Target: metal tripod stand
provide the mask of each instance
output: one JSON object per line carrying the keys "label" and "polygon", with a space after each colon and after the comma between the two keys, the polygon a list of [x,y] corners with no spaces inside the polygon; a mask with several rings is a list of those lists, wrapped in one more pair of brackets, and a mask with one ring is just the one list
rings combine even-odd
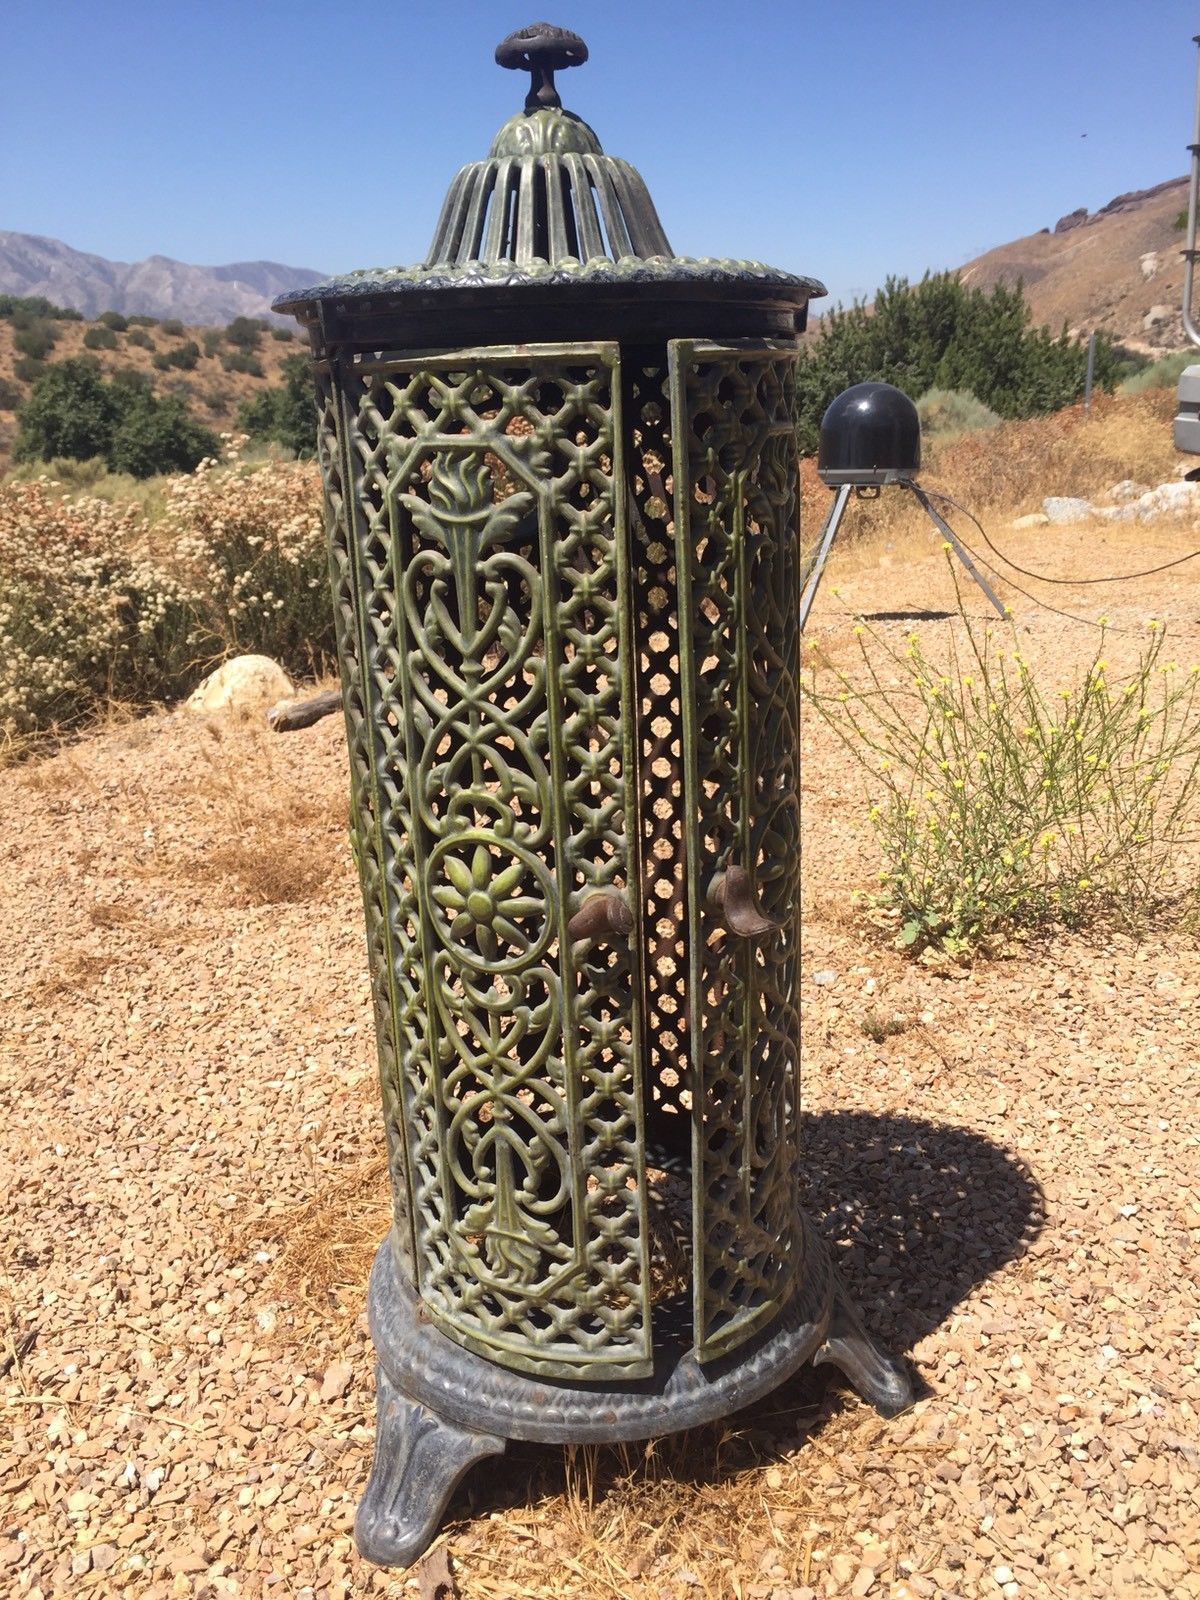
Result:
{"label": "metal tripod stand", "polygon": [[[799,628],[804,631],[834,541],[853,490],[864,486],[844,482],[837,489],[834,501],[826,518],[814,550],[801,570],[801,595],[799,609]],[[892,480],[897,486],[912,492],[972,578],[1001,617],[1006,616],[1005,608],[953,530],[933,505],[928,496],[916,480],[908,477],[898,477]]]}

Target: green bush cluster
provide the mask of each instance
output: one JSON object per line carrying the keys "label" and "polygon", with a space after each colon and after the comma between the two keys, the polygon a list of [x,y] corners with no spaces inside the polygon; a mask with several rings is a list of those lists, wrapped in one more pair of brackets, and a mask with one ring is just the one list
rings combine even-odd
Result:
{"label": "green bush cluster", "polygon": [[39,358],[26,356],[17,358],[14,362],[14,374],[23,383],[32,385],[48,370],[46,362]]}
{"label": "green bush cluster", "polygon": [[193,341],[188,342],[170,351],[156,353],[151,364],[158,370],[168,370],[172,369],[191,370],[195,368],[200,356],[199,346]]}
{"label": "green bush cluster", "polygon": [[125,333],[129,326],[128,319],[122,314],[113,310],[106,310],[99,315],[96,321],[116,333]]}
{"label": "green bush cluster", "polygon": [[214,433],[192,420],[182,400],[175,396],[156,398],[143,375],[130,372],[105,382],[93,358],[79,357],[52,364],[36,381],[29,399],[18,413],[19,429],[13,456],[18,461],[103,458],[112,470],[143,477],[162,472],[193,470],[203,459],[216,455],[220,445]]}
{"label": "green bush cluster", "polygon": [[23,400],[23,392],[17,384],[6,378],[0,377],[0,410],[10,411],[18,409]]}
{"label": "green bush cluster", "polygon": [[130,314],[127,319],[130,327],[148,328],[158,326],[159,320],[156,316],[145,314]]}
{"label": "green bush cluster", "polygon": [[1124,394],[1134,394],[1153,389],[1174,387],[1185,369],[1191,365],[1200,364],[1200,353],[1193,349],[1168,355],[1145,365],[1125,378],[1120,385],[1120,392]]}
{"label": "green bush cluster", "polygon": [[930,389],[916,402],[923,434],[928,437],[947,437],[997,426],[1002,418],[970,392],[958,390]]}
{"label": "green bush cluster", "polygon": [[225,330],[225,342],[247,351],[257,350],[267,325],[263,320],[240,316],[230,321]]}
{"label": "green bush cluster", "polygon": [[54,348],[57,341],[57,334],[49,321],[38,318],[32,320],[24,326],[18,326],[14,333],[13,342],[16,351],[35,360],[44,360]]}
{"label": "green bush cluster", "polygon": [[184,325],[180,319],[170,318],[172,319],[165,319],[160,325],[163,333],[173,337],[181,337],[184,332]]}
{"label": "green bush cluster", "polygon": [[[1087,347],[1064,332],[1056,337],[1046,328],[1034,328],[1022,286],[997,285],[990,293],[963,285],[953,273],[928,274],[915,286],[902,278],[890,278],[871,303],[836,309],[822,318],[813,339],[802,352],[797,374],[801,450],[807,454],[816,453],[821,417],[834,397],[850,385],[871,379],[893,383],[915,398],[933,389],[970,392],[1002,418],[1019,418],[1049,413],[1081,398],[1086,383]],[[1111,340],[1102,335],[1097,339],[1094,382],[1097,388],[1111,390],[1116,380],[1118,363]]]}
{"label": "green bush cluster", "polygon": [[42,297],[21,297],[5,293],[0,295],[0,319],[9,320],[18,326],[27,325],[31,319],[41,319],[61,321],[83,321],[82,313],[72,308],[62,308]]}
{"label": "green bush cluster", "polygon": [[85,348],[91,350],[116,348],[118,343],[116,334],[109,326],[98,324],[85,331],[83,342]]}
{"label": "green bush cluster", "polygon": [[126,337],[126,341],[128,345],[151,350],[155,348],[153,337],[141,326],[131,326]]}
{"label": "green bush cluster", "polygon": [[285,359],[283,366],[283,384],[272,386],[238,406],[237,427],[251,437],[274,441],[288,448],[300,459],[312,456],[315,450],[315,424],[311,375],[306,355],[297,353]]}
{"label": "green bush cluster", "polygon": [[248,349],[239,349],[221,355],[221,366],[226,371],[246,374],[260,378],[264,377],[264,370],[258,356]]}

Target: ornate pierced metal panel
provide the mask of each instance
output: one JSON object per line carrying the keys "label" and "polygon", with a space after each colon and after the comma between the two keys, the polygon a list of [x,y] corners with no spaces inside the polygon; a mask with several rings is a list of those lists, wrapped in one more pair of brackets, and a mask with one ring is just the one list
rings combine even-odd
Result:
{"label": "ornate pierced metal panel", "polygon": [[794,347],[757,343],[729,349],[677,340],[670,347],[676,555],[679,569],[687,847],[688,1035],[698,1156],[694,1177],[694,1335],[700,1358],[714,1358],[742,1342],[779,1311],[794,1288],[803,1238],[796,1202],[799,1098],[798,930],[799,842],[797,558],[794,422]]}
{"label": "ornate pierced metal panel", "polygon": [[[353,645],[345,679],[348,725],[369,724],[356,797],[368,921],[388,993],[379,1016],[393,1031],[384,1100],[403,1114],[417,1288],[433,1319],[462,1344],[523,1370],[596,1379],[647,1374],[650,1362],[641,1070],[640,860],[633,741],[627,557],[622,479],[619,364],[614,349],[528,347],[341,365],[342,442],[353,567]],[[633,937],[571,939],[567,925],[594,893],[621,893],[635,914]]]}

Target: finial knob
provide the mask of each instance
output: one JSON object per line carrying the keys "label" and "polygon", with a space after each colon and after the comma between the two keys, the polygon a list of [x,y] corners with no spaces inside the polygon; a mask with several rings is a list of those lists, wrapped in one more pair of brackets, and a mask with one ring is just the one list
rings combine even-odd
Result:
{"label": "finial knob", "polygon": [[581,65],[588,59],[588,46],[577,34],[540,21],[511,34],[496,47],[495,59],[502,67],[531,72],[531,86],[525,102],[526,112],[545,108],[561,108],[562,102],[554,83],[554,71]]}

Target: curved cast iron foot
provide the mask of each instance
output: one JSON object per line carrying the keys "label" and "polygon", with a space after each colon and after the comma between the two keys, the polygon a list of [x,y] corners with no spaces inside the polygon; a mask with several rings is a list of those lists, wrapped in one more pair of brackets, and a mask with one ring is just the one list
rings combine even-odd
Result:
{"label": "curved cast iron foot", "polygon": [[866,1330],[843,1285],[838,1281],[835,1289],[833,1312],[826,1339],[812,1359],[814,1365],[829,1363],[839,1368],[859,1395],[885,1417],[894,1417],[913,1404],[915,1397],[913,1384],[906,1366],[885,1350]]}
{"label": "curved cast iron foot", "polygon": [[444,1419],[395,1388],[377,1363],[377,1433],[371,1475],[355,1521],[355,1541],[361,1556],[382,1566],[405,1567],[416,1561],[435,1537],[444,1510],[458,1481],[474,1462],[505,1451],[506,1441],[494,1435],[470,1430]]}

